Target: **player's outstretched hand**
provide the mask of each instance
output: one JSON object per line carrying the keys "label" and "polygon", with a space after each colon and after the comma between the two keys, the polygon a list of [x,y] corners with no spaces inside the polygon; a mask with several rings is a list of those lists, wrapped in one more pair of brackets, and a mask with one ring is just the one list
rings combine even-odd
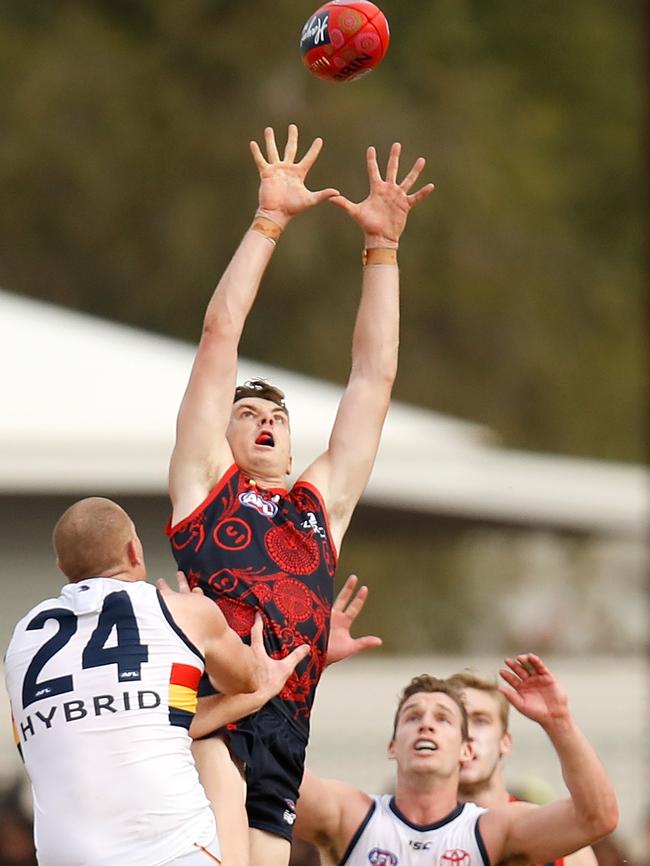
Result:
{"label": "player's outstretched hand", "polygon": [[259,666],[260,676],[260,685],[253,695],[260,707],[280,692],[298,664],[309,655],[310,649],[308,645],[304,644],[296,648],[288,655],[279,659],[274,658],[267,653],[263,639],[263,620],[261,615],[258,611],[251,633],[251,647]]}
{"label": "player's outstretched hand", "polygon": [[266,159],[256,141],[250,141],[250,149],[260,175],[259,202],[258,213],[270,219],[284,229],[292,217],[326,199],[339,195],[339,191],[332,188],[315,191],[309,191],[305,185],[306,176],[314,164],[323,146],[322,138],[316,138],[302,159],[296,163],[298,143],[298,129],[294,123],[288,126],[288,138],[282,159],[280,158],[273,128],[267,127],[264,131]]}
{"label": "player's outstretched hand", "polygon": [[366,248],[379,247],[397,248],[402,233],[406,225],[408,215],[412,207],[425,198],[434,190],[434,185],[430,182],[414,193],[410,193],[426,163],[424,157],[419,157],[401,182],[397,181],[401,144],[395,142],[391,148],[388,161],[385,181],[381,176],[378,165],[376,151],[372,146],[367,149],[367,161],[370,189],[368,197],[360,203],[354,203],[341,195],[331,197],[330,201],[344,210],[356,221],[364,232]]}
{"label": "player's outstretched hand", "polygon": [[361,586],[355,594],[355,588],[358,582],[357,575],[350,575],[337,596],[332,607],[330,632],[327,650],[326,664],[331,664],[370,648],[382,646],[381,638],[371,635],[356,638],[352,638],[351,631],[352,625],[363,608],[368,595],[368,590],[367,586]]}
{"label": "player's outstretched hand", "polygon": [[506,658],[505,663],[509,668],[499,670],[500,675],[508,684],[510,688],[503,687],[499,689],[509,702],[521,713],[546,728],[556,722],[564,722],[569,716],[568,702],[566,694],[553,674],[539,657],[531,653],[517,655],[516,659]]}

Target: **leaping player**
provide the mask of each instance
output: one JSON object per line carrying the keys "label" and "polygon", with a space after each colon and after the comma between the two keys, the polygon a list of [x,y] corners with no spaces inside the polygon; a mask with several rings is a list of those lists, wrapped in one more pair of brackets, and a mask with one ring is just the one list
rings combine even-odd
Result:
{"label": "leaping player", "polygon": [[[287,864],[314,694],[325,661],[335,567],[340,546],[354,509],[365,488],[373,466],[397,368],[399,304],[398,245],[411,208],[432,192],[432,183],[410,193],[426,162],[421,157],[398,183],[400,144],[392,145],[384,179],[379,170],[374,147],[366,151],[370,190],[365,201],[354,203],[332,188],[311,192],[304,183],[323,145],[319,138],[297,162],[298,130],[291,124],[282,158],[272,128],[265,129],[266,158],[255,141],[249,146],[260,175],[259,208],[208,304],[200,343],[178,417],[176,442],[170,465],[170,491],[173,513],[167,530],[179,568],[220,606],[231,627],[247,640],[257,611],[263,614],[265,643],[270,654],[281,657],[303,642],[312,650],[277,698],[217,736],[194,744],[203,783],[219,817],[219,829],[225,862],[271,866]],[[326,451],[303,471],[290,491],[284,486],[291,467],[290,417],[281,390],[258,379],[236,388],[238,343],[263,275],[282,234],[294,217],[326,199],[343,209],[362,229],[365,243],[361,296],[352,342],[352,366]]]}

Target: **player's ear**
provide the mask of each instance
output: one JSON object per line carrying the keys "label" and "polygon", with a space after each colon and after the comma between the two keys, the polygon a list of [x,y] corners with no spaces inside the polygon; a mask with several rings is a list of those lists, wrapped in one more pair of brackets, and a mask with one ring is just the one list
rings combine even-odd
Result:
{"label": "player's ear", "polygon": [[502,736],[500,740],[500,756],[504,756],[510,754],[512,751],[512,737],[509,731],[506,731]]}
{"label": "player's ear", "polygon": [[143,560],[141,555],[139,546],[137,543],[136,538],[131,538],[127,544],[127,556],[130,566],[133,567],[141,565]]}
{"label": "player's ear", "polygon": [[471,762],[474,756],[474,746],[472,740],[462,741],[461,747],[460,758],[460,762],[461,766]]}
{"label": "player's ear", "polygon": [[471,761],[473,757],[473,745],[471,739],[470,740],[466,740],[461,743],[460,756],[460,760],[461,766]]}
{"label": "player's ear", "polygon": [[387,751],[387,756],[389,760],[396,760],[395,745],[395,740],[391,739],[388,744]]}
{"label": "player's ear", "polygon": [[286,475],[290,475],[290,474],[292,470],[292,456],[289,456],[288,466],[286,470]]}

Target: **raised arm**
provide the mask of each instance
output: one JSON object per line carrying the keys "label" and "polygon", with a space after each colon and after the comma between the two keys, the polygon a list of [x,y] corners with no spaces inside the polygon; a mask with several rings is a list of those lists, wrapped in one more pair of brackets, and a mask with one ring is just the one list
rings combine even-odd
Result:
{"label": "raised arm", "polygon": [[482,833],[492,863],[513,857],[527,863],[538,863],[557,859],[584,848],[615,829],[619,817],[615,792],[606,772],[594,750],[578,727],[569,710],[567,698],[556,679],[539,657],[529,654],[505,660],[508,667],[499,672],[511,688],[500,689],[511,704],[523,714],[540,724],[546,732],[557,753],[565,782],[570,794],[569,798],[538,807],[523,803],[516,803],[486,812],[480,819]]}
{"label": "raised arm", "polygon": [[321,779],[306,769],[300,788],[300,795],[297,803],[295,831],[298,837],[315,845],[327,852],[332,862],[340,862],[355,832],[367,814],[372,804],[372,799],[365,793],[354,787],[339,781]]}
{"label": "raised arm", "polygon": [[305,187],[305,178],[321,150],[322,140],[316,139],[302,159],[297,163],[298,129],[290,124],[284,156],[280,159],[273,129],[265,128],[266,159],[256,141],[249,144],[260,175],[259,206],[252,223],[220,280],[207,307],[201,338],[188,385],[179,410],[175,444],[170,463],[169,484],[173,510],[172,522],[176,523],[192,512],[204,499],[218,479],[233,461],[226,437],[236,381],[238,347],[245,322],[257,294],[260,282],[275,247],[275,242],[294,215],[338,193],[331,188],[312,193]]}
{"label": "raised arm", "polygon": [[302,478],[316,485],[325,499],[333,541],[339,548],[353,511],[367,484],[375,459],[397,369],[399,333],[399,274],[397,264],[397,249],[410,209],[433,191],[433,184],[428,184],[415,193],[409,193],[425,165],[423,157],[418,159],[400,184],[397,180],[401,145],[395,143],[391,148],[385,180],[381,177],[374,147],[367,150],[367,163],[370,186],[368,198],[356,204],[341,195],[330,200],[347,212],[363,231],[367,258],[363,269],[361,298],[353,334],[351,372],[337,415],[326,452],[307,469]]}

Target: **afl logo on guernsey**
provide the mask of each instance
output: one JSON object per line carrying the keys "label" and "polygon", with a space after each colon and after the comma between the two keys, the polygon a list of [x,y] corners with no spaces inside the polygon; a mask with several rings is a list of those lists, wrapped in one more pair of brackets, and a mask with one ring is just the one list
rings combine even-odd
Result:
{"label": "afl logo on guernsey", "polygon": [[268,500],[253,490],[248,490],[239,494],[239,500],[241,504],[247,507],[253,508],[259,512],[262,516],[269,517],[274,517],[278,511],[277,499],[280,497],[275,496],[272,500]]}
{"label": "afl logo on guernsey", "polygon": [[471,862],[470,854],[466,850],[456,848],[445,851],[440,857],[438,862],[440,866],[468,866]]}
{"label": "afl logo on guernsey", "polygon": [[399,861],[397,855],[391,852],[377,848],[373,848],[368,855],[368,859],[372,866],[397,866]]}

